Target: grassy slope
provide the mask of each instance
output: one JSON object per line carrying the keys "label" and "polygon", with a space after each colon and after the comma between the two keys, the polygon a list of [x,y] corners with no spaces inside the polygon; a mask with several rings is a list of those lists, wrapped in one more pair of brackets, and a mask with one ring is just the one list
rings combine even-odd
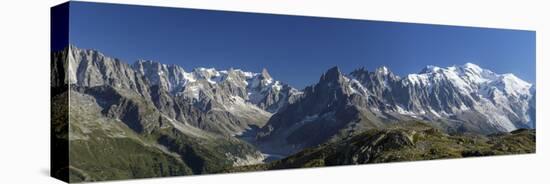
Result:
{"label": "grassy slope", "polygon": [[[68,145],[69,140],[68,135],[69,124],[68,123],[68,94],[66,91],[55,95],[51,99],[51,125],[50,129],[51,151],[51,164],[52,176],[67,182],[69,180],[68,171],[69,167],[68,150],[69,150]],[[54,91],[52,87],[52,96]]]}
{"label": "grassy slope", "polygon": [[145,146],[134,140],[126,138],[101,138],[91,141],[70,141],[71,169],[71,181],[93,181],[123,179],[162,176],[181,175],[192,174],[191,170],[187,165],[176,158],[153,148]]}
{"label": "grassy slope", "polygon": [[70,182],[111,180],[148,177],[192,174],[191,169],[183,162],[176,157],[160,150],[154,147],[143,138],[119,121],[100,116],[100,108],[89,99],[71,92],[70,127],[69,155],[70,159]]}
{"label": "grassy slope", "polygon": [[488,136],[476,135],[449,135],[424,123],[415,122],[380,130],[370,130],[362,133],[349,139],[338,142],[307,149],[281,160],[266,164],[228,168],[226,172],[233,172],[277,169],[317,167],[326,166],[391,162],[456,158],[476,156],[502,155],[511,154],[535,153],[535,130],[520,130],[509,133]]}
{"label": "grassy slope", "polygon": [[[226,153],[233,153],[233,155],[246,154],[253,152],[253,147],[234,138],[214,137],[201,138],[192,136],[182,132],[167,123],[164,123],[148,132],[140,133],[136,132],[118,119],[102,116],[101,109],[90,96],[72,92],[71,99],[69,138],[70,152],[70,182],[111,180],[168,176],[174,176],[198,174],[215,173],[233,164],[231,160],[227,158]],[[158,112],[146,110],[142,115],[146,117],[159,117]]]}

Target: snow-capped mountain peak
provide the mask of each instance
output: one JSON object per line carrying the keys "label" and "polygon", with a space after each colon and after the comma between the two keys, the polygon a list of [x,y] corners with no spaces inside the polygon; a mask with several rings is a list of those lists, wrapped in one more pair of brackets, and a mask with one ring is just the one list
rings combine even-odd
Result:
{"label": "snow-capped mountain peak", "polygon": [[378,67],[376,70],[376,72],[381,74],[384,75],[388,75],[390,73],[389,69],[385,66],[380,66],[382,67]]}
{"label": "snow-capped mountain peak", "polygon": [[437,66],[432,65],[428,65],[422,69],[419,73],[419,74],[432,73],[436,73],[441,70],[441,68]]}
{"label": "snow-capped mountain peak", "polygon": [[502,90],[506,93],[512,95],[529,95],[532,84],[529,83],[520,79],[513,74],[503,74],[499,76],[498,80],[494,81],[493,84],[497,87]]}
{"label": "snow-capped mountain peak", "polygon": [[482,73],[484,69],[483,69],[479,66],[475,64],[469,62],[465,63],[462,67],[463,69],[472,71],[476,73]]}

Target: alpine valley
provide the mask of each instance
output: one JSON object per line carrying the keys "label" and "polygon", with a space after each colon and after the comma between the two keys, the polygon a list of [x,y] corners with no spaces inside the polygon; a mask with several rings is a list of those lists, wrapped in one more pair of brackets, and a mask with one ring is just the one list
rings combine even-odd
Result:
{"label": "alpine valley", "polygon": [[238,69],[217,70],[213,68],[201,68],[187,69],[180,66],[163,64],[155,61],[139,60],[132,64],[103,54],[96,50],[82,49],[70,44],[66,49],[51,54],[52,108],[52,135],[59,147],[68,146],[68,160],[65,164],[53,169],[54,173],[68,170],[70,182],[75,182],[186,175],[293,168],[373,163],[527,153],[535,153],[536,103],[535,86],[511,74],[498,74],[470,63],[446,67],[428,66],[413,74],[400,77],[384,66],[371,71],[362,67],[345,74],[337,67],[330,68],[324,73],[320,73],[318,82],[303,89],[298,89],[271,77],[266,68],[257,73]]}

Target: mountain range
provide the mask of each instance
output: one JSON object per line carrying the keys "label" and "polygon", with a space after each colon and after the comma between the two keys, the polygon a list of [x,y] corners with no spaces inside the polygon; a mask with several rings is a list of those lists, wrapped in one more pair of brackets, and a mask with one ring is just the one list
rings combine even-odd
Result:
{"label": "mountain range", "polygon": [[330,69],[321,76],[318,83],[305,88],[300,99],[274,114],[258,134],[261,145],[268,148],[277,147],[278,154],[287,154],[329,141],[337,141],[363,131],[375,128],[383,128],[396,123],[413,120],[423,120],[449,133],[461,133],[470,132],[484,134],[489,134],[501,132],[508,132],[521,128],[535,128],[535,87],[511,74],[497,74],[471,63],[467,63],[461,66],[454,66],[443,68],[432,66],[428,66],[416,74],[411,74],[406,77],[402,78],[394,74],[386,67],[381,67],[371,72],[363,68],[357,69],[348,74],[344,74],[336,67]]}
{"label": "mountain range", "polygon": [[[212,68],[196,68],[189,70],[177,65],[168,65],[153,61],[139,60],[132,64],[107,56],[96,50],[78,48],[72,44],[64,50],[52,53],[52,89],[61,89],[54,93],[68,96],[68,117],[69,123],[67,139],[70,147],[69,166],[71,181],[87,181],[224,172],[229,167],[256,164],[288,157],[307,149],[357,140],[357,136],[365,136],[365,132],[408,126],[409,122],[418,122],[443,132],[446,136],[473,134],[484,136],[522,129],[536,129],[536,95],[535,86],[511,74],[498,74],[471,63],[447,67],[428,66],[415,73],[400,77],[386,67],[380,67],[371,72],[362,67],[346,74],[337,67],[330,68],[320,76],[319,81],[303,89],[297,89],[282,81],[275,80],[265,68],[258,73],[236,69],[219,70]],[[52,104],[61,104],[67,98],[52,97]],[[58,86],[68,86],[65,91]]]}

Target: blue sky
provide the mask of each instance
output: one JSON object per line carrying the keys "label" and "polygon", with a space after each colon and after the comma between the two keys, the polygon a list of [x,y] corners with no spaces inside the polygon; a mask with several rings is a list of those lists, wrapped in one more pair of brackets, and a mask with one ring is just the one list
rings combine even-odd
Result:
{"label": "blue sky", "polygon": [[370,71],[380,66],[387,66],[393,72],[401,76],[419,71],[426,65],[446,66],[461,65],[467,62],[471,62],[499,73],[512,73],[531,83],[535,83],[535,31],[529,31],[399,23],[310,17],[244,13],[187,9],[72,2],[70,13],[70,42],[81,48],[92,48],[130,63],[138,59],[154,60],[163,63],[180,65],[188,71],[197,67],[213,67],[218,69],[239,68],[249,71],[260,72],[262,68],[267,68],[273,77],[299,88],[315,83],[329,67],[338,66],[345,74],[364,65]]}

